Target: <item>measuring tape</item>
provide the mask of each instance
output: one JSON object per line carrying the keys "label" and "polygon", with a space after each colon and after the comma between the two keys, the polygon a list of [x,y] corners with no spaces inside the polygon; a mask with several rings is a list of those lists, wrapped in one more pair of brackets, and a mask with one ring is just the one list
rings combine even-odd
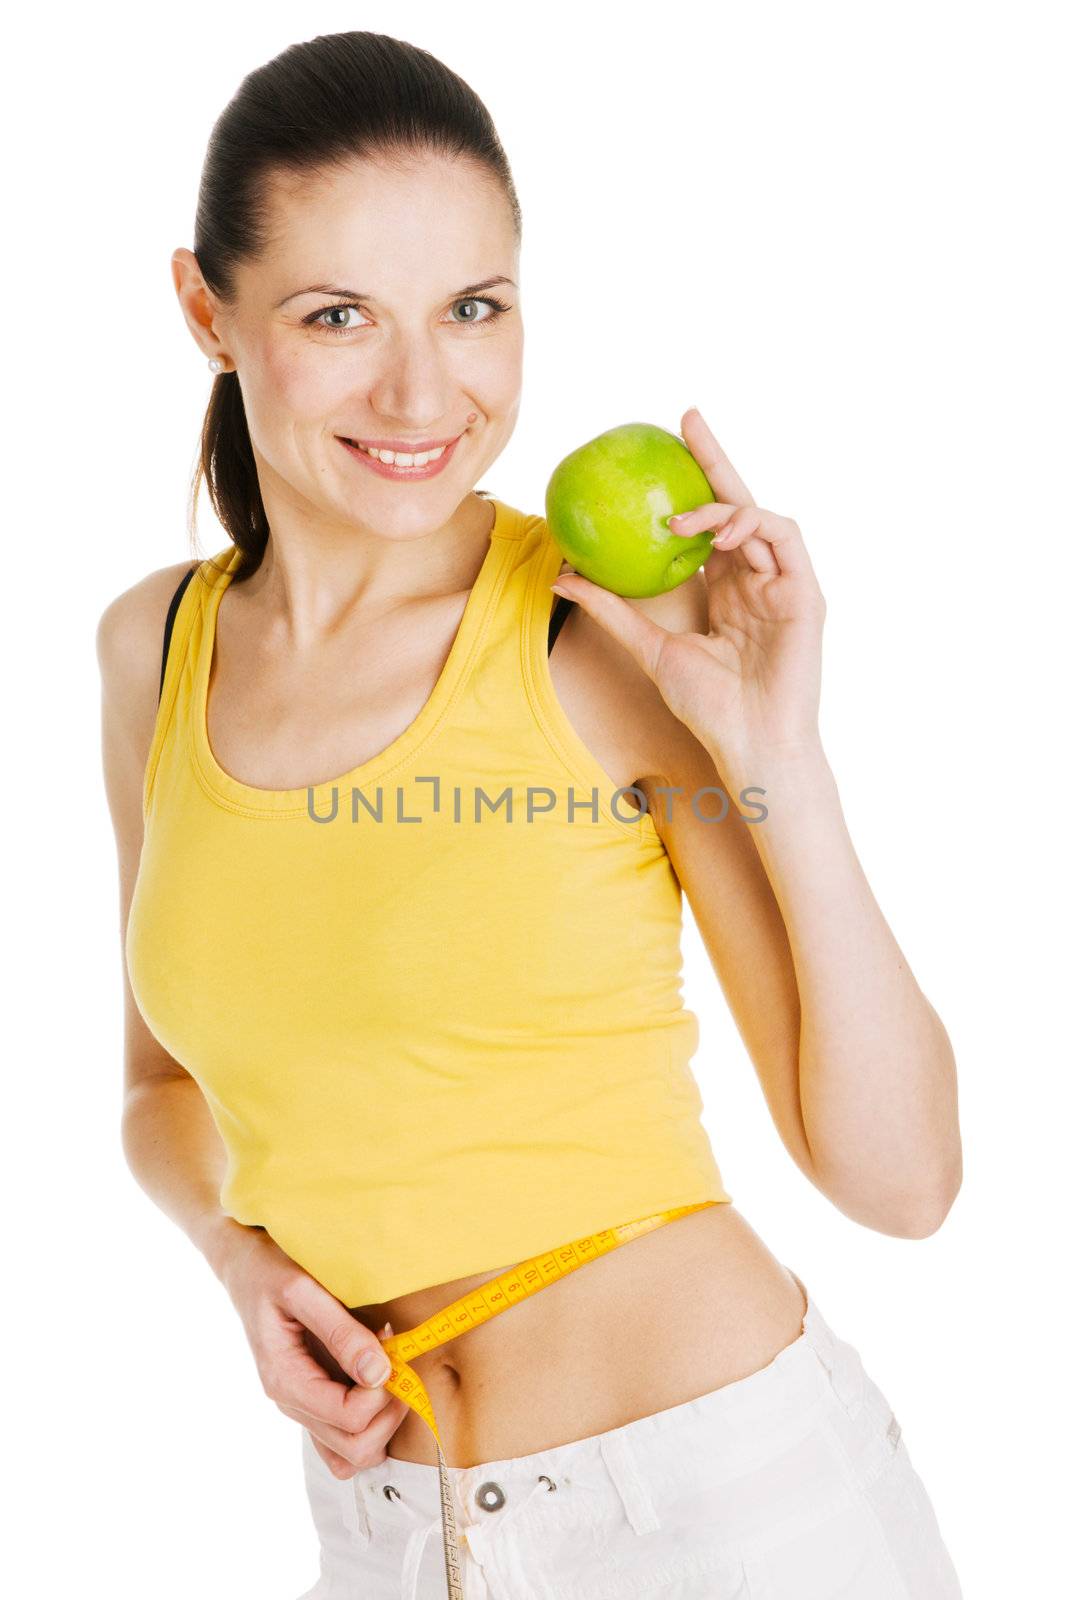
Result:
{"label": "measuring tape", "polygon": [[379,1341],[392,1362],[390,1376],[382,1386],[409,1406],[430,1426],[437,1447],[448,1600],[463,1600],[458,1539],[447,1463],[443,1453],[439,1431],[425,1386],[408,1362],[462,1334],[600,1256],[671,1221],[720,1202],[706,1201],[657,1213],[589,1236],[526,1260],[450,1304],[414,1328]]}

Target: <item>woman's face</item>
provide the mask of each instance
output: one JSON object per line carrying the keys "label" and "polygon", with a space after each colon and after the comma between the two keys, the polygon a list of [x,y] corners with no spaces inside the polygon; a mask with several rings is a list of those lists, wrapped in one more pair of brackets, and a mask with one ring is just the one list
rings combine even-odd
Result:
{"label": "woman's face", "polygon": [[[441,528],[503,450],[515,427],[520,397],[523,340],[517,249],[509,204],[498,184],[472,164],[426,155],[391,167],[356,162],[317,177],[280,175],[269,184],[268,245],[261,257],[238,268],[236,302],[212,323],[238,376],[266,508],[283,504],[313,519],[413,535]],[[398,440],[408,445],[461,437],[444,469],[422,481],[392,479],[369,467],[341,441]],[[509,309],[498,312],[478,294],[488,295]]]}

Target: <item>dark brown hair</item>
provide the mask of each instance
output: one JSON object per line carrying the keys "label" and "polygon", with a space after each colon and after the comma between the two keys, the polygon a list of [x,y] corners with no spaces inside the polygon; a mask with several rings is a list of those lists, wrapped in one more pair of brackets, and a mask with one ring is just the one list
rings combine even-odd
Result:
{"label": "dark brown hair", "polygon": [[[234,301],[236,265],[255,257],[266,241],[268,179],[276,172],[311,173],[355,158],[395,163],[422,152],[473,160],[499,181],[510,206],[517,239],[521,239],[521,213],[509,165],[486,107],[466,82],[427,51],[387,35],[358,31],[319,36],[292,46],[246,76],[213,127],[199,186],[193,250],[206,283],[223,303]],[[237,373],[217,374],[204,420],[189,509],[192,531],[201,481],[206,482],[214,510],[242,555],[233,582],[249,578],[262,561],[269,533]]]}

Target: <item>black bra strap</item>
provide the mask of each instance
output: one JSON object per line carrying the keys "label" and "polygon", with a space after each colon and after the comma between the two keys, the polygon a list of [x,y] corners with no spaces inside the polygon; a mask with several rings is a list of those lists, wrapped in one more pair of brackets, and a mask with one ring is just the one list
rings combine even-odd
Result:
{"label": "black bra strap", "polygon": [[558,595],[554,597],[556,603],[550,619],[548,635],[548,653],[550,653],[557,637],[569,613],[576,603],[573,599]]}
{"label": "black bra strap", "polygon": [[[550,618],[548,652],[550,653],[553,645],[567,617],[577,602],[564,596],[553,596],[556,603]],[[637,780],[633,780],[635,786]]]}
{"label": "black bra strap", "polygon": [[171,599],[165,623],[159,693],[158,699],[161,699],[167,660],[175,617],[182,597],[197,567],[195,565],[189,569],[180,582]]}

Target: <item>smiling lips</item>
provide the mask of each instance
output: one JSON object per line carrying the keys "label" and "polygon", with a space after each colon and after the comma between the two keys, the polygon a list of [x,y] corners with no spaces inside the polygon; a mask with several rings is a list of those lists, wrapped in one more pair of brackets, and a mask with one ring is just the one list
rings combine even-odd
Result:
{"label": "smiling lips", "polygon": [[389,439],[379,438],[365,439],[351,438],[350,442],[354,443],[360,448],[379,453],[383,452],[397,456],[407,456],[412,457],[444,449],[458,437],[457,435],[435,440],[407,441],[400,439]]}
{"label": "smiling lips", "polygon": [[338,436],[347,450],[380,475],[403,480],[420,479],[435,475],[450,461],[462,434],[450,441],[417,451],[400,451],[356,441]]}

